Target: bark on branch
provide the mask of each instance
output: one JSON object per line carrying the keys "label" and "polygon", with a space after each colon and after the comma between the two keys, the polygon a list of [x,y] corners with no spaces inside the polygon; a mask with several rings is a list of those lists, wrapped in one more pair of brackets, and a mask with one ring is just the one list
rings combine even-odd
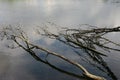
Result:
{"label": "bark on branch", "polygon": [[[44,31],[46,36],[54,38],[58,40],[69,44],[70,45],[79,47],[92,52],[92,54],[96,59],[101,58],[99,55],[107,56],[105,54],[100,52],[96,50],[95,45],[105,47],[103,48],[115,50],[118,51],[120,51],[120,50],[111,48],[109,47],[104,46],[100,41],[100,40],[104,40],[104,42],[109,42],[114,44],[118,46],[120,46],[120,44],[117,44],[103,37],[103,35],[111,32],[120,32],[120,27],[117,27],[113,28],[103,28],[87,30],[70,29],[66,29],[65,32],[66,33],[60,33],[59,35],[53,34],[52,33],[45,29],[42,30]],[[34,56],[35,59],[40,60],[40,58],[34,54],[37,54],[32,50],[35,49],[39,49],[37,50],[43,51],[51,55],[53,55],[60,58],[65,61],[66,61],[71,64],[77,67],[81,70],[82,70],[84,75],[94,80],[106,80],[105,78],[98,76],[94,75],[87,71],[87,69],[81,65],[79,63],[69,59],[64,56],[54,52],[42,47],[39,45],[34,44],[30,42],[23,31],[20,30],[22,29],[17,29],[17,33],[14,29],[9,28],[5,28],[0,34],[2,33],[3,36],[5,36],[9,39],[14,41],[18,46],[22,48],[26,51],[30,53],[30,54]],[[20,40],[25,43],[25,44],[26,45],[20,44],[19,40]],[[63,40],[62,38],[61,40],[61,36],[65,39]],[[93,54],[93,53],[97,53],[98,54]]]}
{"label": "bark on branch", "polygon": [[53,55],[62,59],[66,61],[71,64],[72,64],[77,67],[81,70],[82,70],[84,75],[91,79],[96,80],[107,80],[105,78],[98,76],[92,74],[87,71],[83,66],[76,62],[65,57],[64,56],[57,53],[51,51],[40,46],[33,44],[28,41],[26,41],[28,40],[21,36],[14,36],[13,40],[17,43],[15,44],[17,44],[25,50],[29,52],[30,51],[29,48],[27,49],[21,45],[19,43],[17,40],[18,37],[20,39],[28,45],[40,50],[41,50],[49,54]]}

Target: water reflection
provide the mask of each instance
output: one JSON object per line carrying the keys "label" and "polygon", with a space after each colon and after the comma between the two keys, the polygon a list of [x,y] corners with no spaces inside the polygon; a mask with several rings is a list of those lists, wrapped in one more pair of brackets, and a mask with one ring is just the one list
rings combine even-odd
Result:
{"label": "water reflection", "polygon": [[19,24],[26,25],[24,24],[31,25],[35,24],[39,25],[41,22],[50,21],[51,21],[63,26],[70,26],[70,25],[75,27],[75,25],[84,24],[84,23],[96,25],[101,26],[115,26],[119,25],[119,9],[120,7],[118,7],[114,4],[109,4],[102,2],[105,0],[92,0],[88,1],[88,0],[83,1],[75,0],[76,1],[69,0],[63,1],[57,0],[59,1],[53,0],[26,0],[22,1],[16,0],[18,1],[14,0],[16,1],[11,1],[15,3],[16,4],[8,4],[8,2],[2,1],[0,1],[1,5],[0,6],[1,11],[0,13],[2,13],[0,23],[5,24]]}
{"label": "water reflection", "polygon": [[[119,4],[111,4],[110,2],[114,0],[111,0],[66,0],[0,0],[0,25],[10,25],[8,24],[15,25],[21,24],[27,29],[25,29],[27,33],[33,32],[33,34],[29,35],[32,39],[33,37],[35,41],[38,39],[36,35],[33,31],[34,26],[43,24],[44,22],[46,25],[46,21],[51,21],[63,27],[69,26],[73,28],[78,27],[79,27],[79,24],[90,24],[102,27],[107,26],[116,26],[120,25],[120,9]],[[19,77],[23,77],[22,80],[27,79],[36,80],[40,78],[44,79],[42,80],[47,80],[46,75],[48,76],[47,71],[49,74],[50,75],[51,74],[48,67],[45,67],[48,69],[44,71],[43,72],[39,72],[40,69],[41,71],[41,69],[37,67],[37,69],[35,73],[34,68],[35,70],[37,65],[38,66],[40,67],[41,65],[34,61],[30,58],[27,61],[26,58],[27,56],[21,58],[20,55],[11,61],[15,64],[12,64],[10,65],[14,65],[8,74],[12,74],[9,76],[11,80],[16,79],[22,79]],[[119,74],[120,74],[118,70],[115,70],[117,64],[118,67],[117,69],[119,69],[120,64],[116,63],[115,65],[113,65],[114,61],[117,61],[118,62],[120,55],[119,56],[116,52],[115,54],[117,55],[111,55],[108,57],[111,57],[107,59],[107,62],[109,62],[110,68],[113,69],[114,73],[116,73],[119,78]],[[48,44],[51,49],[51,45],[58,47],[57,46],[59,45],[54,42],[56,41],[45,39],[47,40],[44,40],[42,39],[47,46],[45,47],[48,47]],[[51,78],[49,77],[51,80],[56,79],[58,80],[58,76],[61,76],[61,78],[59,79],[66,80],[72,77],[65,78],[66,76],[57,72],[56,73],[60,74],[55,78]],[[3,66],[9,66],[9,62],[7,56],[2,56],[7,58],[5,59],[7,60],[2,59],[0,63],[8,63]],[[7,68],[9,69],[8,67],[0,67],[0,75],[5,74],[4,72],[5,69],[7,72]],[[53,27],[50,26],[50,30],[54,32],[56,31],[57,33],[57,30],[54,30]],[[109,35],[111,36],[119,38],[119,35],[115,34],[113,35]],[[19,70],[22,72],[15,72],[20,68],[19,66],[23,67]],[[28,65],[32,67],[28,69],[28,68],[29,67],[23,68]],[[75,56],[74,59],[80,60],[79,59],[79,58]],[[18,55],[20,51],[17,51],[13,53],[13,54],[17,52]],[[54,76],[55,73],[53,70],[53,74],[51,76]],[[2,79],[5,80],[9,79],[7,76],[6,79]],[[43,74],[42,76],[39,76],[39,74]],[[18,61],[15,60],[19,57]],[[61,48],[65,49],[67,48],[63,47]],[[44,70],[44,66],[42,66],[42,70],[43,68]],[[35,75],[37,75],[38,78],[37,79]],[[15,66],[17,68],[14,70]],[[72,56],[66,55],[70,57]],[[111,62],[111,58],[113,58],[112,60]],[[14,63],[14,60],[15,61],[17,62]],[[88,66],[89,68],[89,65],[85,65]],[[114,38],[112,39],[117,39],[115,38]],[[55,51],[60,51],[58,50],[57,50]],[[23,60],[23,61],[20,60],[24,59]],[[17,64],[18,62],[19,64],[19,65]],[[56,47],[52,48],[53,49]],[[30,65],[32,64],[33,66]]]}
{"label": "water reflection", "polygon": [[33,7],[39,5],[37,0],[25,0],[26,5],[33,6]]}
{"label": "water reflection", "polygon": [[10,60],[8,55],[6,55],[6,53],[0,51],[0,79],[4,80],[5,77],[7,77],[6,74],[10,67]]}

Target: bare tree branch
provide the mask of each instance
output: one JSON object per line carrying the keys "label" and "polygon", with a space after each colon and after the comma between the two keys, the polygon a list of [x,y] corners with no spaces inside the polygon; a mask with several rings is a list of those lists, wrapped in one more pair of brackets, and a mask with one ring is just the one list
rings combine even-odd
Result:
{"label": "bare tree branch", "polygon": [[[116,32],[120,32],[120,27],[116,27],[114,28],[102,28],[87,30],[72,29],[68,29],[64,30],[66,32],[64,33],[60,33],[57,35],[50,32],[46,29],[43,29],[44,33],[44,34],[42,35],[47,36],[51,38],[56,39],[65,43],[73,47],[76,47],[81,48],[87,51],[89,55],[95,59],[99,62],[103,62],[102,66],[103,64],[103,67],[106,63],[105,64],[101,56],[99,55],[106,56],[105,54],[101,52],[96,49],[96,46],[102,47],[108,49],[119,51],[120,51],[119,49],[109,48],[111,47],[105,46],[101,43],[106,42],[111,43],[116,45],[119,46],[120,46],[120,44],[114,42],[110,40],[103,37],[103,35],[108,34],[106,33]],[[20,47],[31,54],[35,59],[39,61],[39,60],[51,66],[54,66],[48,62],[50,61],[43,61],[37,56],[36,55],[36,54],[33,49],[35,49],[46,52],[46,53],[57,57],[77,67],[81,70],[82,70],[84,75],[94,80],[106,80],[105,78],[98,76],[94,75],[87,71],[87,69],[77,62],[74,61],[69,59],[64,56],[59,54],[59,53],[54,52],[42,47],[39,45],[34,44],[31,42],[29,40],[27,36],[20,28],[16,29],[10,28],[12,27],[6,27],[8,28],[4,28],[3,31],[0,32],[1,37],[6,37],[7,39],[12,40]],[[24,44],[24,45],[20,43],[22,42],[20,42],[21,40]],[[103,42],[99,41],[102,40]],[[62,39],[63,38],[65,39]]]}

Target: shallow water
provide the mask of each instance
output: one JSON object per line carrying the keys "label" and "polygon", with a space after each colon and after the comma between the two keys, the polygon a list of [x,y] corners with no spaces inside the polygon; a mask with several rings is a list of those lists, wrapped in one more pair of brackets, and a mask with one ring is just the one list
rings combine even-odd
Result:
{"label": "shallow water", "polygon": [[[38,42],[43,46],[44,46],[54,51],[61,53],[65,53],[64,55],[71,59],[75,60],[79,62],[85,66],[89,71],[95,74],[106,77],[109,80],[115,80],[110,78],[111,77],[106,75],[108,74],[102,72],[91,65],[83,61],[82,60],[79,56],[75,54],[74,50],[67,46],[54,40],[50,40],[41,38],[39,39],[34,32],[34,28],[37,26],[44,26],[49,23],[47,22],[55,23],[54,26],[49,26],[50,28],[49,30],[55,33],[59,31],[55,29],[55,26],[59,27],[63,27],[76,28],[80,27],[80,24],[88,24],[100,27],[114,27],[120,25],[120,3],[116,3],[111,0],[0,0],[0,25],[1,27],[9,25],[17,26],[18,25],[22,26],[26,31],[26,32],[31,34],[29,36],[33,41]],[[77,78],[64,73],[58,71],[41,62],[36,61],[34,58],[24,51],[20,49],[15,50],[11,50],[6,48],[5,46],[6,44],[11,42],[1,41],[3,42],[0,42],[1,46],[0,47],[0,79],[3,80],[28,80],[26,79],[33,80],[41,80],[39,79],[46,80],[82,80],[81,78]],[[120,68],[120,64],[119,62],[120,58],[120,54],[116,52],[111,52],[107,58],[105,58],[106,62],[107,62],[109,67],[114,74],[118,79],[119,80],[120,78],[120,71],[119,73]],[[70,67],[66,67],[70,64],[64,63],[61,60],[57,61],[52,58],[53,60],[50,61],[64,69],[69,70],[76,73],[81,74],[81,71],[80,71],[72,66]],[[119,34],[113,33],[115,34],[110,35],[110,38],[115,41],[118,42],[120,41]],[[81,53],[84,53],[82,52],[78,50],[80,54]],[[61,66],[61,65],[65,65],[66,66]],[[116,2],[118,1],[120,0],[116,0]]]}

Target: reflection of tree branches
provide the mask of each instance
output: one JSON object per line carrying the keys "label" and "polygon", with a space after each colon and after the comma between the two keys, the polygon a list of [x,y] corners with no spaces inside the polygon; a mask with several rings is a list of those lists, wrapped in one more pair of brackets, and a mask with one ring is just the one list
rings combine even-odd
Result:
{"label": "reflection of tree branches", "polygon": [[77,47],[91,51],[102,55],[107,56],[99,51],[97,51],[95,46],[97,46],[104,49],[108,49],[118,51],[120,51],[119,49],[115,49],[110,47],[105,46],[105,44],[111,43],[116,45],[119,46],[120,46],[120,44],[115,43],[115,42],[109,40],[109,39],[102,37],[106,34],[112,32],[118,32],[120,31],[120,27],[115,27],[117,28],[102,28],[98,29],[86,30],[70,29],[63,30],[65,31],[64,33],[60,33],[57,35],[50,32],[46,29],[44,29],[42,28],[45,33],[46,34],[42,34],[51,38],[52,38],[56,39],[64,43],[74,47],[77,48]]}
{"label": "reflection of tree branches", "polygon": [[[104,38],[104,35],[111,32],[118,32],[120,31],[120,27],[115,27],[117,28],[102,28],[86,30],[76,29],[66,29],[65,28],[64,33],[60,33],[57,35],[50,32],[46,29],[42,28],[43,32],[44,30],[44,35],[49,37],[52,38],[56,39],[62,42],[75,48],[79,48],[82,49],[86,52],[87,52],[90,58],[91,59],[104,67],[107,71],[108,75],[110,75],[112,78],[118,80],[109,68],[106,63],[102,58],[101,55],[103,56],[107,56],[106,55],[98,50],[97,50],[96,46],[97,47],[104,49],[108,49],[118,51],[120,51],[119,49],[110,48],[110,47],[104,45],[110,43],[111,43],[115,45],[120,46],[120,45],[114,42],[109,40],[109,39]],[[36,56],[36,54],[33,49],[36,49],[41,50],[45,52],[49,55],[50,54],[60,58],[72,64],[81,69],[86,76],[93,79],[98,80],[104,80],[104,78],[97,76],[94,75],[88,72],[83,66],[78,63],[68,59],[65,57],[57,53],[49,51],[49,50],[37,45],[33,44],[29,42],[28,38],[21,28],[14,29],[11,27],[7,27],[2,29],[4,30],[0,33],[2,38],[5,37],[10,40],[13,40],[18,46],[22,48],[30,54],[37,60],[46,63],[47,65],[56,67],[47,61],[47,55],[46,57],[46,61],[42,60],[40,57]],[[95,66],[103,71],[101,68],[95,65],[93,66]],[[63,70],[62,72],[64,72]]]}
{"label": "reflection of tree branches", "polygon": [[[6,28],[1,32],[4,32],[5,37],[7,37],[7,39],[12,40],[19,46],[24,49],[24,50],[28,52],[36,59],[41,61],[41,60],[38,56],[34,55],[37,53],[34,52],[34,48],[35,49],[46,52],[47,54],[55,56],[73,65],[77,67],[83,71],[83,74],[89,78],[93,79],[94,80],[105,80],[103,77],[97,76],[90,73],[81,65],[78,63],[65,57],[64,56],[57,53],[51,51],[35,44],[33,44],[30,42],[29,41],[27,37],[25,36],[24,32],[20,29]],[[47,61],[43,62],[46,63],[50,65],[50,64],[53,65]]]}
{"label": "reflection of tree branches", "polygon": [[[77,74],[66,71],[55,66],[48,62],[50,61],[47,60],[47,56],[45,60],[43,60],[39,57],[38,57],[34,51],[33,52],[32,47],[30,48],[26,48],[18,42],[15,40],[16,43],[26,51],[36,60],[41,62],[53,68],[54,69],[66,74],[76,77],[81,78],[85,78],[83,76],[77,75]],[[29,46],[28,43],[27,45]]]}
{"label": "reflection of tree branches", "polygon": [[[94,28],[89,30],[75,29],[69,29],[67,28],[63,31],[58,34],[54,34],[48,31],[47,29],[41,28],[44,32],[45,33],[41,35],[43,35],[53,39],[59,40],[59,41],[64,43],[65,44],[66,44],[75,48],[83,49],[84,51],[88,53],[89,57],[94,61],[103,66],[105,70],[106,70],[108,75],[110,76],[115,80],[117,80],[116,76],[114,74],[107,65],[107,64],[103,59],[101,56],[101,55],[106,56],[105,54],[98,50],[97,49],[96,47],[98,47],[104,50],[109,50],[120,51],[120,49],[113,48],[108,46],[105,46],[105,45],[110,43],[116,45],[116,46],[120,46],[120,44],[114,42],[104,37],[104,35],[108,34],[106,33],[116,32],[120,32],[120,27],[118,26],[119,27],[111,28],[100,28],[94,29]],[[97,68],[101,69],[100,67],[96,66]]]}

